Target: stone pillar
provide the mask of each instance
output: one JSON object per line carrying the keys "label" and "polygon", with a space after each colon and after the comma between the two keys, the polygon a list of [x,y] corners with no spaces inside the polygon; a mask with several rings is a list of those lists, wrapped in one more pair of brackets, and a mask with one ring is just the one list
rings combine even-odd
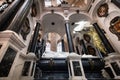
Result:
{"label": "stone pillar", "polygon": [[40,23],[37,23],[35,28],[34,32],[31,43],[29,47],[29,50],[27,51],[35,53],[36,50],[37,40],[39,33],[40,27]]}
{"label": "stone pillar", "polygon": [[[28,14],[33,2],[33,0],[25,0],[24,4],[23,4],[14,17],[9,26],[7,29],[10,30],[12,30],[16,32],[17,33],[19,33],[21,29],[21,26],[25,20]],[[19,20],[18,21],[18,19],[19,19]]]}
{"label": "stone pillar", "polygon": [[70,54],[72,52],[74,52],[74,48],[72,38],[70,30],[70,26],[68,22],[66,22],[65,25],[66,32],[68,44]]}
{"label": "stone pillar", "polygon": [[[10,4],[12,5],[8,6],[7,10],[4,11],[0,16],[0,31],[5,31],[3,30],[7,29],[9,23],[11,18],[12,18],[13,20],[13,13],[15,16],[15,14],[17,10],[15,9],[19,9],[17,8],[21,5],[18,5],[22,3],[21,0],[16,0],[12,3]],[[12,17],[11,17],[11,16],[12,16]]]}
{"label": "stone pillar", "polygon": [[64,39],[61,40],[62,46],[62,51],[65,52],[65,50]]}
{"label": "stone pillar", "polygon": [[115,52],[115,51],[106,37],[103,32],[100,28],[98,24],[96,23],[93,24],[93,25],[95,29],[103,43],[106,49],[107,53],[111,53]]}
{"label": "stone pillar", "polygon": [[76,48],[76,51],[78,55],[80,54],[79,49],[79,47],[78,46],[74,47]]}

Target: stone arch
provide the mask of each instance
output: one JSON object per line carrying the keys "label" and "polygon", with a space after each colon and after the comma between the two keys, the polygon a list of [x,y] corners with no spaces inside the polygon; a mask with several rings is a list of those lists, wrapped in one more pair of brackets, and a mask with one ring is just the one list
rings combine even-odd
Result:
{"label": "stone arch", "polygon": [[49,32],[48,34],[48,38],[45,40],[49,41],[51,48],[50,47],[51,51],[57,51],[57,43],[59,39],[60,41],[60,37],[61,38],[59,34],[54,32]]}
{"label": "stone arch", "polygon": [[70,29],[72,32],[75,27],[76,27],[75,23],[78,22],[83,21],[87,21],[91,22],[92,20],[90,16],[89,18],[89,15],[85,13],[75,13],[70,15],[69,16],[70,28]]}
{"label": "stone arch", "polygon": [[62,52],[62,43],[60,38],[57,42],[57,52]]}
{"label": "stone arch", "polygon": [[66,16],[63,16],[65,15],[59,12],[54,12],[52,13],[52,10],[49,11],[45,13],[41,14],[40,20],[42,21],[45,16],[51,14],[53,14],[60,16],[65,20],[66,20]]}
{"label": "stone arch", "polygon": [[57,45],[60,41],[61,43],[61,39],[60,38],[57,42]]}
{"label": "stone arch", "polygon": [[50,40],[46,40],[47,43],[48,41],[51,45],[51,41]]}
{"label": "stone arch", "polygon": [[[44,34],[48,32],[53,32],[57,33],[61,36],[63,36],[65,33],[65,22],[64,17],[59,14],[55,13],[46,13],[48,14],[44,14],[41,18],[42,27],[44,31],[43,30]],[[54,17],[54,18],[53,19],[53,17]]]}
{"label": "stone arch", "polygon": [[46,42],[46,50],[44,51],[50,51],[51,47],[51,42],[52,41],[48,40]]}

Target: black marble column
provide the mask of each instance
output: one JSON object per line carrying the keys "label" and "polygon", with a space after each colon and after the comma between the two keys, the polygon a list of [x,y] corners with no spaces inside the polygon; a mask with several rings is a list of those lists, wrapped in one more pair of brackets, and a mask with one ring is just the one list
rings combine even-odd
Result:
{"label": "black marble column", "polygon": [[93,25],[95,29],[103,43],[106,49],[107,53],[110,53],[115,52],[115,51],[106,37],[103,32],[100,28],[98,24],[96,23],[93,24]]}
{"label": "black marble column", "polygon": [[23,3],[24,2],[20,0],[16,0],[12,2],[4,12],[0,14],[0,31],[4,31],[3,30],[7,29],[7,28],[10,23],[10,22],[14,17],[16,13],[19,9]]}
{"label": "black marble column", "polygon": [[61,40],[62,46],[62,51],[65,52],[65,50],[64,39]]}
{"label": "black marble column", "polygon": [[74,49],[72,38],[70,30],[70,26],[68,22],[66,22],[65,25],[66,32],[68,44],[69,52],[72,53],[70,52],[75,52]]}
{"label": "black marble column", "polygon": [[14,17],[14,18],[11,22],[11,23],[7,29],[10,30],[12,30],[16,32],[17,33],[19,33],[21,29],[22,26],[21,26],[25,20],[29,12],[33,2],[33,0],[25,0],[24,4],[23,4],[17,13]]}
{"label": "black marble column", "polygon": [[76,46],[76,51],[78,55],[80,55],[79,48],[80,47]]}
{"label": "black marble column", "polygon": [[29,47],[29,52],[31,52],[35,53],[38,40],[37,42],[37,40],[39,33],[40,27],[40,23],[37,23],[35,28],[34,32],[31,43]]}

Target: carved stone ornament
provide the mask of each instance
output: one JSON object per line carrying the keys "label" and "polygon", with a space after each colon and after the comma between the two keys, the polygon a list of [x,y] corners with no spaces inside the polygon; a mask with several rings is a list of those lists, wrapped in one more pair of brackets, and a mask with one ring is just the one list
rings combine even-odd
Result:
{"label": "carved stone ornament", "polygon": [[91,38],[88,34],[84,34],[83,36],[85,41],[88,43],[90,43]]}
{"label": "carved stone ornament", "polygon": [[89,45],[90,46],[87,46],[88,53],[91,55],[96,56],[96,52],[95,48]]}
{"label": "carved stone ornament", "polygon": [[21,30],[21,32],[20,32],[24,40],[26,40],[26,38],[30,31],[30,26],[28,18],[27,17],[23,24]]}
{"label": "carved stone ornament", "polygon": [[108,10],[109,8],[107,3],[103,3],[105,4],[100,5],[98,9],[97,10],[97,15],[100,17],[107,17],[108,15]]}
{"label": "carved stone ornament", "polygon": [[35,4],[32,4],[31,12],[31,16],[34,17],[37,15],[37,11],[36,6]]}
{"label": "carved stone ornament", "polygon": [[119,16],[115,17],[115,18],[111,20],[109,29],[110,31],[111,32],[117,36],[119,41],[120,39],[120,16]]}
{"label": "carved stone ornament", "polygon": [[9,5],[15,0],[0,0],[0,13],[3,13],[6,8],[10,6]]}

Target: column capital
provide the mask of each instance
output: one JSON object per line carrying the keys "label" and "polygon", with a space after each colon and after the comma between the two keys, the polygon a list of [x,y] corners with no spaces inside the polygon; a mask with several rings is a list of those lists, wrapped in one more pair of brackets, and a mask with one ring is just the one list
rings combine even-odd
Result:
{"label": "column capital", "polygon": [[65,20],[65,23],[69,23],[69,20]]}
{"label": "column capital", "polygon": [[35,20],[37,21],[35,22],[40,24],[40,20]]}
{"label": "column capital", "polygon": [[96,19],[95,21],[92,21],[91,24],[93,24],[97,23]]}
{"label": "column capital", "polygon": [[74,52],[74,47],[72,39],[72,36],[70,30],[70,26],[68,22],[66,22],[65,25],[65,27],[67,38],[69,50],[70,54],[72,52]]}

